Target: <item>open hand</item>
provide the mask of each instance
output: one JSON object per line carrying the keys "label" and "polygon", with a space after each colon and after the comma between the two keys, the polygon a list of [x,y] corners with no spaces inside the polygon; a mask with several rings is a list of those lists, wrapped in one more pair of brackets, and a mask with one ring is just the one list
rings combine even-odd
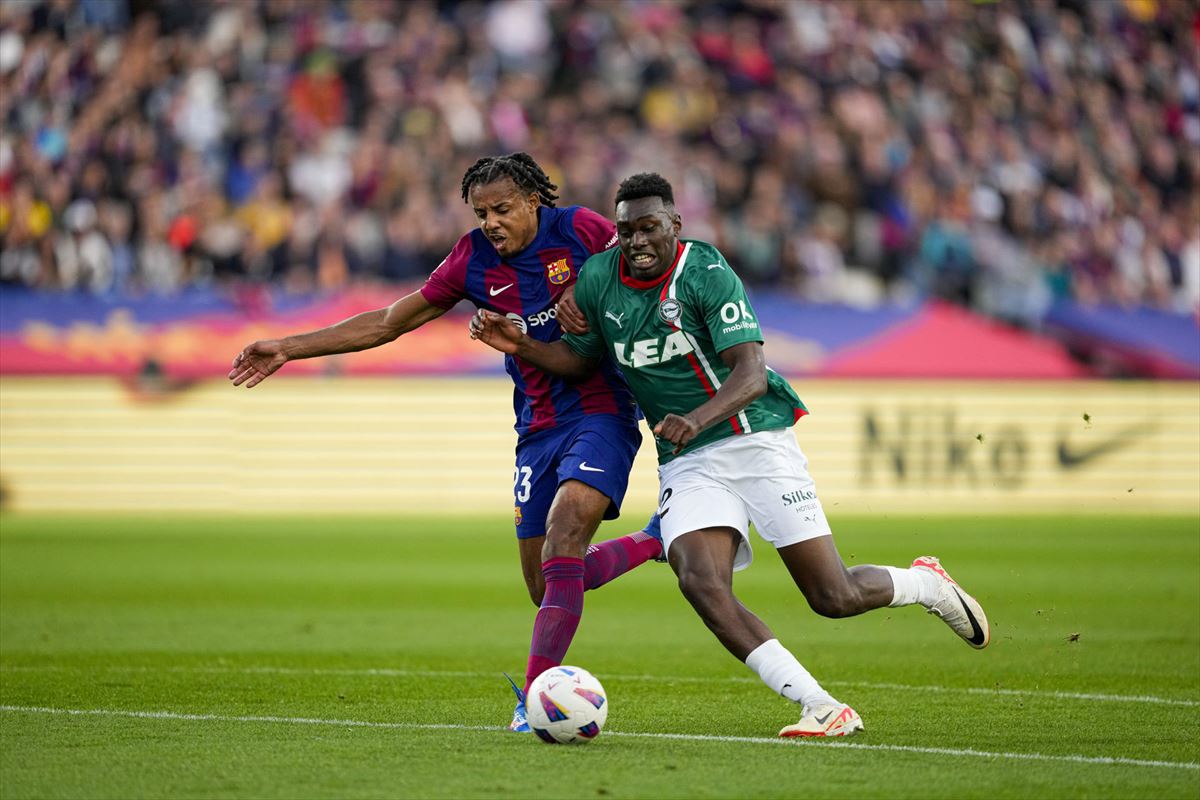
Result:
{"label": "open hand", "polygon": [[236,387],[245,383],[247,388],[252,388],[279,369],[288,359],[279,340],[261,340],[246,346],[232,361],[233,366],[227,376]]}

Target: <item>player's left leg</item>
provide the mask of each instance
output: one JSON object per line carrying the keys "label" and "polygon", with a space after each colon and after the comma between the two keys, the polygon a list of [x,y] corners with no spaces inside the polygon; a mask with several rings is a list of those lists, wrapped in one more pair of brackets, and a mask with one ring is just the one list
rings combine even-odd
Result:
{"label": "player's left leg", "polygon": [[814,611],[820,615],[832,618],[849,617],[888,605],[894,598],[893,582],[887,569],[871,565],[859,565],[847,569],[838,552],[832,536],[827,534],[782,547],[777,551],[795,582]]}
{"label": "player's left leg", "polygon": [[[588,545],[584,556],[585,572],[585,590],[589,591],[601,587],[650,560],[666,562],[662,552],[661,534],[657,515],[651,517],[643,529],[620,537]],[[535,606],[540,607],[544,595],[545,587],[541,566],[545,535],[517,540],[522,572],[531,599]]]}
{"label": "player's left leg", "polygon": [[774,544],[793,579],[815,612],[833,618],[853,616],[878,608],[920,604],[942,619],[961,637],[977,649],[986,646],[989,636],[987,619],[978,603],[953,582],[934,558],[921,558],[908,569],[888,566],[858,565],[847,569],[838,552],[814,484],[807,470],[807,462],[790,429],[749,434],[739,448],[729,448],[730,463],[722,466],[736,474],[757,473],[759,477],[738,479],[738,490],[745,496],[759,534]]}
{"label": "player's left leg", "polygon": [[620,537],[588,545],[585,557],[585,590],[596,589],[632,570],[649,560],[666,561],[662,548],[660,526],[658,516],[654,515],[641,530]]}
{"label": "player's left leg", "polygon": [[976,599],[962,589],[946,572],[937,558],[927,556],[916,559],[910,568],[860,565],[847,569],[838,554],[831,536],[826,535],[785,547],[778,551],[793,578],[814,611],[824,616],[835,618],[857,615],[877,608],[919,604],[940,618],[966,642],[977,649],[985,648],[990,640],[990,627],[985,613]]}

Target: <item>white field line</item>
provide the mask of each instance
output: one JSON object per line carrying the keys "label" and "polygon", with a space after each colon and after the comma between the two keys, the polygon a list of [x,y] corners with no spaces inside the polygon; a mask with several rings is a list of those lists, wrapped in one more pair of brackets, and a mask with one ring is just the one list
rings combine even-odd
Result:
{"label": "white field line", "polygon": [[[302,668],[263,666],[239,667],[209,666],[182,666],[166,667],[130,666],[74,667],[58,665],[25,665],[21,666],[0,666],[0,672],[81,671],[137,672],[141,673],[166,672],[233,674],[324,675],[354,677],[493,678],[497,673],[483,671],[417,670],[382,668]],[[1200,701],[1143,695],[1124,695],[1057,691],[975,687],[955,687],[833,680],[822,682],[827,686],[878,690],[1018,697],[1099,702],[1140,703],[1187,707],[1200,707]],[[606,678],[618,681],[655,681],[683,683],[760,683],[758,678],[739,676],[719,677],[607,674]]]}
{"label": "white field line", "polygon": [[[635,732],[629,731],[607,731],[605,737],[620,737],[767,745],[829,747],[867,751],[901,752],[931,755],[978,758],[993,760],[1033,761],[1200,770],[1200,763],[1149,760],[1115,757],[984,751],[969,749],[927,747],[779,738]],[[502,726],[476,726],[456,724],[433,724],[253,715],[247,716],[112,709],[75,709],[29,706],[1,705],[0,712],[51,715],[116,717],[165,720],[261,723],[411,730],[450,730],[500,732],[508,733]]]}

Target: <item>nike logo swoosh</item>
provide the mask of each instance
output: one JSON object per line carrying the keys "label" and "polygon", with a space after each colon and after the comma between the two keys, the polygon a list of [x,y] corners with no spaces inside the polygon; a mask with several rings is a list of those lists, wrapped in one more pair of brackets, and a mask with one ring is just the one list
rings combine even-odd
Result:
{"label": "nike logo swoosh", "polygon": [[601,468],[590,467],[585,461],[580,463],[580,468],[582,471],[595,472],[604,472],[605,470]]}
{"label": "nike logo swoosh", "polygon": [[1076,447],[1067,441],[1065,432],[1060,432],[1057,443],[1056,449],[1058,464],[1064,469],[1075,469],[1103,455],[1127,446],[1142,436],[1151,432],[1155,426],[1144,424],[1120,431],[1113,437],[1097,444],[1084,447]]}
{"label": "nike logo swoosh", "polygon": [[824,725],[831,716],[833,715],[834,711],[832,710],[822,717],[814,717],[819,724]]}
{"label": "nike logo swoosh", "polygon": [[972,637],[968,640],[972,645],[979,646],[983,644],[985,640],[985,636],[983,631],[968,605],[957,588],[951,587],[960,601],[971,625],[972,629]]}
{"label": "nike logo swoosh", "polygon": [[501,287],[489,287],[489,295],[494,297],[505,291],[513,286],[515,284],[511,283]]}

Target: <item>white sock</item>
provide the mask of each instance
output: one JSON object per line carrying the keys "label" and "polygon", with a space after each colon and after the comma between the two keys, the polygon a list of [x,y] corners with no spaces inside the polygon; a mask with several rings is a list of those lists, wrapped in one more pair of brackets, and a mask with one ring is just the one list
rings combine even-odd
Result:
{"label": "white sock", "polygon": [[925,606],[935,600],[937,587],[932,575],[925,570],[886,566],[882,567],[889,573],[893,583],[894,595],[888,607],[897,607],[919,603]]}
{"label": "white sock", "polygon": [[748,655],[745,662],[762,680],[768,687],[785,698],[806,707],[822,704],[837,704],[836,700],[823,689],[816,680],[777,639],[771,639],[761,644]]}

